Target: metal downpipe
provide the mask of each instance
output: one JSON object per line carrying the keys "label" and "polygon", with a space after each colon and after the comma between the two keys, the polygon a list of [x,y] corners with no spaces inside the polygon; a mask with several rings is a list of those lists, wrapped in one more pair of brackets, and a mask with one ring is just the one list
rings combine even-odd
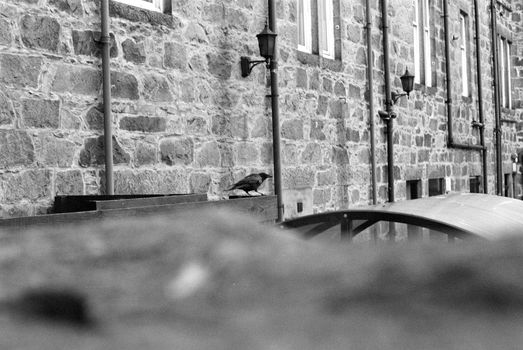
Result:
{"label": "metal downpipe", "polygon": [[374,64],[373,66],[372,47],[372,27],[370,10],[371,12],[370,0],[366,0],[366,24],[367,46],[367,71],[369,95],[369,114],[370,136],[370,148],[371,166],[372,204],[377,204],[377,190],[376,157],[375,125],[374,116],[375,112],[374,103],[374,86],[373,82],[374,78],[373,73]]}
{"label": "metal downpipe", "polygon": [[385,99],[386,111],[389,117],[387,119],[387,162],[388,184],[388,202],[395,202],[394,193],[394,175],[393,171],[394,167],[393,148],[393,127],[392,108],[391,91],[390,74],[389,37],[389,28],[387,11],[388,7],[388,3],[387,0],[381,0],[382,27],[383,35],[384,74],[385,88]]}
{"label": "metal downpipe", "polygon": [[[277,197],[277,222],[281,222],[283,219],[284,209],[282,197],[282,182],[280,149],[281,141],[280,131],[279,108],[278,73],[277,75],[278,65],[278,53],[277,40],[276,40],[273,58],[270,61],[271,96],[273,147],[273,159],[274,165],[273,173],[275,193]],[[275,5],[275,0],[268,0],[268,20],[270,30],[277,34],[277,25]]]}
{"label": "metal downpipe", "polygon": [[448,5],[448,0],[443,0],[443,7],[444,31],[445,51],[444,49],[445,57],[446,83],[446,89],[447,97],[445,103],[446,103],[447,117],[447,129],[448,137],[447,144],[449,148],[453,148],[453,138],[452,115],[452,95],[451,91],[452,84],[450,70],[450,42],[448,16],[449,18]]}
{"label": "metal downpipe", "polygon": [[104,135],[105,165],[106,193],[108,195],[114,195],[113,166],[112,128],[111,103],[111,88],[110,65],[110,53],[109,16],[109,0],[101,0],[101,35],[100,42],[102,46],[102,62],[103,84],[103,101],[104,123]]}
{"label": "metal downpipe", "polygon": [[478,108],[480,127],[480,143],[483,147],[482,156],[483,186],[483,193],[488,193],[488,180],[487,157],[487,149],[485,143],[485,134],[484,136],[485,125],[483,103],[483,94],[482,90],[483,84],[482,80],[481,59],[480,34],[480,29],[479,20],[480,22],[479,13],[478,0],[474,0],[475,24],[475,33],[476,55],[477,76],[478,90]]}
{"label": "metal downpipe", "polygon": [[491,0],[490,8],[491,12],[492,47],[494,82],[494,94],[495,116],[495,126],[494,130],[495,136],[496,158],[496,194],[501,196],[503,193],[503,179],[502,168],[501,145],[501,111],[500,100],[499,77],[498,47],[497,42],[498,36],[497,29],[496,0]]}

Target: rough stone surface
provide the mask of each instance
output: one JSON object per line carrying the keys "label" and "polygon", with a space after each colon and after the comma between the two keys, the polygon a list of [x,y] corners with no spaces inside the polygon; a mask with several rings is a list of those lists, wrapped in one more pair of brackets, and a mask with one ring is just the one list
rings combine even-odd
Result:
{"label": "rough stone surface", "polygon": [[[80,153],[79,165],[83,167],[87,167],[97,165],[105,165],[105,159],[104,136],[99,136],[101,137],[87,139],[83,148]],[[122,148],[115,137],[113,136],[112,142],[113,146],[113,164],[129,164],[130,157]]]}
{"label": "rough stone surface", "polygon": [[112,87],[111,90],[112,96],[116,99],[127,99],[136,100],[139,98],[138,85],[138,81],[134,75],[122,72],[115,71],[111,71],[111,83]]}
{"label": "rough stone surface", "polygon": [[207,193],[209,190],[211,182],[211,179],[209,175],[205,173],[193,173],[190,177],[190,184],[191,192],[194,193]]}
{"label": "rough stone surface", "polygon": [[122,47],[124,58],[128,61],[138,64],[143,64],[146,60],[146,56],[145,47],[142,41],[138,43],[131,39],[127,39],[122,42]]}
{"label": "rough stone surface", "polygon": [[7,175],[5,179],[5,197],[8,202],[19,201],[23,199],[32,200],[39,200],[50,196],[51,192],[51,172],[47,170],[34,169],[36,170],[27,170],[20,173]]}
{"label": "rough stone surface", "polygon": [[58,128],[60,124],[60,101],[58,100],[23,99],[21,113],[23,121],[25,126],[31,128]]}
{"label": "rough stone surface", "polygon": [[[181,0],[172,2],[172,8],[161,14],[110,0],[111,27],[112,128],[122,154],[118,168],[137,183],[124,191],[191,191],[191,173],[211,178],[207,193],[211,199],[221,198],[225,186],[238,174],[272,169],[272,145],[270,73],[263,65],[256,66],[249,77],[241,78],[239,56],[259,57],[256,36],[263,27],[267,9],[262,4],[246,0],[218,2]],[[80,163],[84,193],[97,194],[104,190],[102,148],[95,146],[103,132],[100,47],[97,42],[100,30],[100,4],[94,0],[0,0],[0,123],[3,136],[23,140],[16,146],[6,146],[15,153],[1,156],[9,171],[21,172],[36,167],[63,173],[77,170]],[[384,100],[381,10],[373,4],[370,12],[372,28],[372,52],[366,48],[364,3],[334,1],[334,12],[339,14],[339,27],[336,31],[336,60],[324,59],[315,42],[312,55],[297,50],[297,31],[296,1],[277,2],[279,60],[278,73],[282,161],[285,172],[292,173],[306,167],[312,181],[288,181],[283,195],[307,191],[310,203],[302,214],[290,209],[285,215],[299,215],[371,204],[370,121],[368,111],[367,57],[371,54],[374,64],[374,110],[382,109]],[[415,168],[425,195],[432,169],[446,169],[437,176],[451,179],[451,191],[468,191],[470,179],[483,174],[479,152],[448,148],[443,19],[441,4],[434,4],[431,17],[433,86],[418,83],[408,99],[402,97],[394,107],[397,117],[394,121],[395,200],[405,199],[407,169]],[[503,108],[501,118],[514,121],[502,125],[502,170],[511,172],[510,154],[523,150],[523,114],[522,5],[521,0],[512,0],[512,12],[498,18],[502,34],[512,38],[512,109]],[[470,98],[461,98],[461,77],[460,44],[451,45],[451,56],[453,133],[455,141],[465,144],[479,144],[479,130],[470,126],[479,114],[475,40],[470,40]],[[389,4],[391,90],[401,92],[400,76],[408,69],[413,72],[412,20],[412,4],[407,0],[395,0]],[[495,108],[493,99],[492,54],[489,8],[481,7],[479,13],[485,139],[488,150],[494,149]],[[387,164],[385,123],[375,115],[378,202],[387,201],[387,175],[381,171]],[[57,186],[53,175],[53,188],[48,198],[5,203],[0,192],[0,215],[39,214],[51,202]],[[75,149],[72,165],[59,164],[51,155],[44,156],[43,135],[52,135],[47,152],[60,152],[61,146]],[[471,6],[450,2],[449,17],[451,34],[458,31],[460,10],[472,15]],[[496,192],[495,159],[489,156],[486,182],[489,193]],[[135,172],[151,178],[151,186],[140,187]],[[333,169],[332,180],[325,179],[327,169]],[[476,36],[474,26],[469,26],[470,39]],[[185,140],[174,146],[165,140]],[[179,180],[169,183],[170,174]],[[516,178],[518,195],[522,187]],[[44,101],[40,107],[31,101]]]}
{"label": "rough stone surface", "polygon": [[20,88],[24,88],[28,87],[32,88],[36,88],[38,84],[38,80],[40,73],[43,59],[39,57],[7,54],[0,54],[0,82]]}
{"label": "rough stone surface", "polygon": [[186,70],[187,64],[187,54],[186,50],[185,45],[174,42],[165,43],[164,65],[168,68],[172,68],[177,69],[182,71]]}
{"label": "rough stone surface", "polygon": [[11,43],[12,39],[12,28],[10,23],[7,19],[3,18],[0,18],[0,45],[7,45]]}
{"label": "rough stone surface", "polygon": [[27,166],[32,164],[34,160],[34,147],[31,139],[27,133],[23,131],[13,130],[0,130],[0,144],[3,150],[0,154],[0,167],[5,168],[16,166]]}
{"label": "rough stone surface", "polygon": [[40,164],[45,164],[52,167],[68,168],[73,166],[76,149],[74,142],[54,137],[52,134],[40,135],[35,147],[36,159]]}
{"label": "rough stone surface", "polygon": [[62,171],[56,173],[55,186],[55,191],[56,195],[80,195],[84,194],[84,181],[81,170],[70,170],[68,171]]}
{"label": "rough stone surface", "polygon": [[73,93],[81,95],[98,95],[98,93],[101,89],[102,80],[101,71],[97,69],[83,67],[70,65],[59,64],[56,68],[56,73],[51,87],[53,91],[63,93]]}
{"label": "rough stone surface", "polygon": [[[101,57],[102,49],[102,44],[99,42],[101,38],[101,32],[97,31],[80,31],[72,30],[72,36],[74,51],[75,54],[80,55],[85,55],[90,56]],[[117,57],[118,55],[117,47],[114,34],[110,33],[110,57]]]}
{"label": "rough stone surface", "polygon": [[187,165],[192,163],[194,159],[194,144],[191,139],[175,138],[170,138],[161,141],[160,146],[160,150],[161,160],[169,165]]}
{"label": "rough stone surface", "polygon": [[12,123],[14,118],[15,118],[15,111],[11,101],[1,90],[0,93],[0,125],[10,124]]}
{"label": "rough stone surface", "polygon": [[120,120],[120,128],[125,130],[134,131],[139,131],[147,133],[161,132],[166,130],[166,119],[157,117],[137,116],[139,117],[125,117]]}
{"label": "rough stone surface", "polygon": [[143,83],[144,85],[144,90],[143,92],[144,98],[153,102],[170,102],[174,99],[168,83],[164,76],[159,75],[155,74],[149,74],[144,77]]}
{"label": "rough stone surface", "polygon": [[23,43],[29,48],[39,48],[51,51],[57,51],[59,46],[60,34],[60,25],[57,19],[49,17],[39,16],[33,16],[28,14],[23,16],[20,22],[20,29]]}

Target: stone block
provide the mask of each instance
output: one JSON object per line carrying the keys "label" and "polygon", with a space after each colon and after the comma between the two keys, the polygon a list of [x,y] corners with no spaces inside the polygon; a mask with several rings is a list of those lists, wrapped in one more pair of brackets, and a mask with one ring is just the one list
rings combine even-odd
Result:
{"label": "stone block", "polygon": [[226,143],[220,142],[218,145],[219,150],[220,154],[220,166],[223,167],[231,167],[235,165],[234,154],[234,152],[233,147],[231,143]]}
{"label": "stone block", "polygon": [[253,143],[247,142],[249,143],[237,143],[237,157],[238,165],[254,165],[259,163],[259,151],[257,146]]}
{"label": "stone block", "polygon": [[0,18],[0,45],[9,45],[12,41],[13,37],[12,32],[12,27],[10,21],[4,18]]}
{"label": "stone block", "polygon": [[[150,170],[141,170],[119,169],[114,172],[114,187],[115,193],[124,194],[159,194],[159,184],[160,180],[156,171]],[[105,177],[102,177],[102,190],[105,190]]]}
{"label": "stone block", "polygon": [[7,95],[0,91],[0,125],[7,125],[12,124],[13,121],[15,117],[15,111],[12,102]]}
{"label": "stone block", "polygon": [[57,8],[62,11],[68,12],[76,15],[80,15],[81,16],[84,12],[84,10],[82,4],[82,0],[49,0],[49,4],[56,7]]}
{"label": "stone block", "polygon": [[166,130],[166,122],[165,118],[156,117],[140,116],[135,117],[123,117],[120,121],[120,128],[125,130],[134,131],[138,131],[146,133],[161,132]]}
{"label": "stone block", "polygon": [[33,169],[14,174],[10,174],[5,177],[4,181],[5,197],[7,202],[11,202],[23,200],[37,200],[46,198],[50,199],[51,193],[51,173],[49,170],[39,169]]}
{"label": "stone block", "polygon": [[181,71],[186,71],[187,67],[188,60],[187,55],[186,48],[184,44],[175,42],[166,42],[164,45],[164,66],[167,68],[172,68],[177,69]]}
{"label": "stone block", "polygon": [[134,156],[134,162],[136,166],[148,165],[157,163],[157,145],[145,142],[137,142],[135,149]]}
{"label": "stone block", "polygon": [[306,70],[302,68],[296,68],[296,87],[298,88],[307,89],[308,87],[308,79]]}
{"label": "stone block", "polygon": [[104,120],[103,107],[102,105],[98,105],[90,108],[87,112],[85,117],[85,121],[89,129],[94,130],[102,130],[104,126]]}
{"label": "stone block", "polygon": [[332,149],[332,163],[339,165],[349,164],[349,158],[347,149],[337,146],[333,146]]}
{"label": "stone block", "polygon": [[102,82],[102,75],[101,70],[90,68],[71,65],[59,64],[56,68],[56,73],[52,82],[51,90],[55,92],[69,93],[93,96],[97,96],[101,88]]}
{"label": "stone block", "polygon": [[[88,56],[101,57],[102,51],[102,45],[99,41],[101,37],[101,32],[97,31],[89,31],[91,30],[82,31],[72,30],[72,39],[73,43],[74,53],[78,55],[84,55]],[[118,57],[118,51],[114,34],[110,32],[110,57]]]}
{"label": "stone block", "polygon": [[282,139],[283,138],[291,139],[295,140],[299,140],[303,139],[303,121],[295,119],[293,120],[287,120],[282,123],[281,132]]}
{"label": "stone block", "polygon": [[343,82],[339,81],[337,81],[334,87],[334,92],[337,96],[342,97],[346,97],[346,90],[344,85]]}
{"label": "stone block", "polygon": [[80,195],[84,194],[84,182],[81,170],[70,170],[68,171],[62,171],[56,173],[55,182],[55,195]]}
{"label": "stone block", "polygon": [[208,125],[207,121],[205,118],[201,117],[190,117],[188,118],[187,119],[187,132],[190,134],[200,135],[204,135],[209,134]]}
{"label": "stone block", "polygon": [[60,100],[25,99],[22,99],[21,104],[22,104],[21,115],[25,126],[31,128],[58,128],[60,124]]}
{"label": "stone block", "polygon": [[198,164],[202,167],[219,167],[221,163],[220,158],[220,151],[219,146],[217,142],[213,141],[214,142],[209,142],[204,144],[201,148],[198,153],[198,158],[197,156]]}
{"label": "stone block", "polygon": [[20,23],[20,32],[22,41],[25,46],[29,48],[39,48],[55,52],[58,51],[60,40],[60,31],[61,27],[57,19],[44,16],[36,16],[29,14],[22,16]]}
{"label": "stone block", "polygon": [[[84,148],[80,151],[79,165],[83,167],[97,166],[105,164],[105,152],[104,137],[100,136],[96,138],[89,138],[85,140]],[[130,159],[130,155],[125,152],[117,141],[117,139],[113,136],[112,140],[113,148],[113,164],[128,164]]]}
{"label": "stone block", "polygon": [[281,160],[282,164],[287,165],[297,164],[299,160],[299,151],[298,146],[294,144],[284,143],[281,148]]}
{"label": "stone block", "polygon": [[320,140],[320,141],[326,139],[325,133],[323,131],[324,126],[324,122],[321,120],[311,120],[310,137],[311,139]]}
{"label": "stone block", "polygon": [[146,57],[145,46],[143,42],[136,43],[133,39],[127,39],[122,42],[122,48],[124,59],[131,62],[138,64],[142,64],[146,61]]}
{"label": "stone block", "polygon": [[329,170],[317,172],[316,176],[317,180],[317,186],[326,186],[333,185],[335,182],[335,178],[333,170],[329,169]]}
{"label": "stone block", "polygon": [[360,132],[358,129],[350,128],[350,127],[346,129],[346,137],[348,141],[352,142],[359,143],[361,138],[360,137]]}
{"label": "stone block", "polygon": [[248,129],[246,125],[244,116],[228,116],[219,114],[221,115],[215,115],[212,119],[212,133],[218,136],[232,137],[242,139],[248,138]]}
{"label": "stone block", "polygon": [[122,72],[115,71],[111,71],[111,83],[112,87],[111,89],[112,97],[116,99],[126,99],[137,100],[139,97],[138,86],[138,82],[135,76],[131,74]]}
{"label": "stone block", "polygon": [[32,164],[34,160],[34,147],[31,138],[26,132],[17,130],[4,130],[0,129],[0,149],[3,149],[0,153],[0,168],[7,168],[15,166],[26,166]]}
{"label": "stone block", "polygon": [[36,158],[39,164],[41,164],[47,167],[56,167],[65,168],[73,166],[74,156],[76,152],[75,144],[70,141],[58,138],[57,138],[50,133],[40,135],[35,139],[36,153]]}
{"label": "stone block", "polygon": [[321,147],[320,144],[316,143],[308,143],[302,153],[301,162],[307,164],[317,164],[321,163],[322,157]]}
{"label": "stone block", "polygon": [[207,193],[209,190],[211,183],[211,178],[209,174],[203,173],[192,173],[189,178],[190,188],[191,193]]}
{"label": "stone block", "polygon": [[161,171],[154,172],[156,176],[158,183],[158,193],[171,194],[185,194],[190,193],[189,184],[189,175],[187,170],[183,168],[179,169],[172,169]]}
{"label": "stone block", "polygon": [[192,163],[194,159],[194,144],[192,140],[188,138],[169,138],[163,139],[160,143],[160,149],[161,161],[169,165],[187,165]]}
{"label": "stone block", "polygon": [[336,99],[329,102],[329,114],[330,118],[338,119],[342,119],[344,118],[346,113],[346,104],[344,101]]}
{"label": "stone block", "polygon": [[201,43],[205,43],[208,42],[207,34],[206,33],[203,27],[197,22],[190,22],[187,26],[184,32],[184,35],[187,40]]}
{"label": "stone block", "polygon": [[42,58],[40,57],[5,54],[0,54],[0,83],[21,88],[36,88],[38,85],[38,80],[42,66]]}
{"label": "stone block", "polygon": [[229,55],[224,53],[216,54],[212,53],[207,55],[207,61],[208,71],[215,77],[222,80],[227,80],[231,77],[232,65],[233,60]]}
{"label": "stone block", "polygon": [[174,100],[169,84],[167,80],[164,76],[157,74],[149,74],[144,76],[143,83],[144,86],[143,95],[146,100],[154,102],[171,102]]}
{"label": "stone block", "polygon": [[286,167],[282,169],[282,187],[286,189],[294,189],[311,188],[314,186],[315,176],[315,170],[310,167]]}

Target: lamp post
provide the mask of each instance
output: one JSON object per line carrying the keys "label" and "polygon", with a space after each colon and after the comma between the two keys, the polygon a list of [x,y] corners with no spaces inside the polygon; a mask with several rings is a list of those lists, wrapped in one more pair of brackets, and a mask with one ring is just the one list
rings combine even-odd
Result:
{"label": "lamp post", "polygon": [[276,39],[277,36],[276,31],[275,0],[268,0],[268,24],[266,23],[262,32],[257,35],[260,53],[264,60],[252,60],[248,57],[242,56],[240,60],[241,70],[242,77],[247,77],[255,66],[266,62],[266,68],[270,70],[271,90],[271,98],[272,120],[273,148],[273,164],[274,168],[273,175],[275,193],[277,197],[277,222],[281,222],[283,219],[282,184],[281,177],[280,140],[279,110],[278,97],[277,68],[278,64],[277,60]]}

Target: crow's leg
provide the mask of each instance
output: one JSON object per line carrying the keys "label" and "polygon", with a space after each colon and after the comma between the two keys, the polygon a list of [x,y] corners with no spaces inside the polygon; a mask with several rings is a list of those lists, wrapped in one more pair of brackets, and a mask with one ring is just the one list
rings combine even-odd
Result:
{"label": "crow's leg", "polygon": [[248,196],[253,196],[248,192],[250,191],[244,190],[244,192],[246,192]]}
{"label": "crow's leg", "polygon": [[264,194],[259,192],[256,190],[254,191],[262,196],[266,196]]}

